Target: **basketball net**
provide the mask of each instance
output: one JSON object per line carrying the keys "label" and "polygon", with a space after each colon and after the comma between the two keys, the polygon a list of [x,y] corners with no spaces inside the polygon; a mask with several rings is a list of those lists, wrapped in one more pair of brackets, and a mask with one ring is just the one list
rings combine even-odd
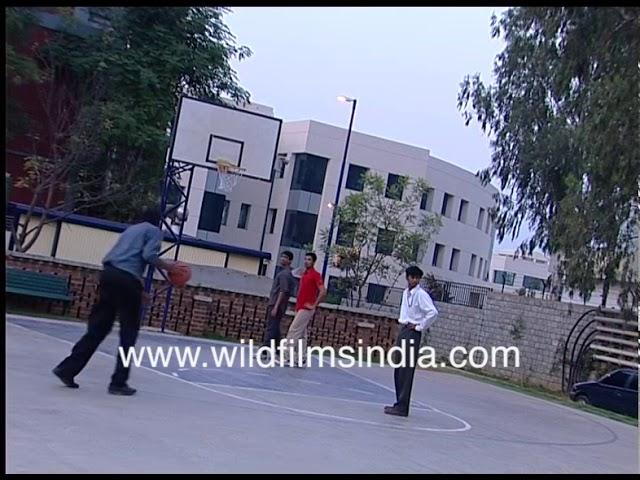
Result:
{"label": "basketball net", "polygon": [[224,160],[218,160],[216,163],[218,171],[218,189],[223,192],[230,193],[237,184],[241,176],[241,169],[230,163]]}

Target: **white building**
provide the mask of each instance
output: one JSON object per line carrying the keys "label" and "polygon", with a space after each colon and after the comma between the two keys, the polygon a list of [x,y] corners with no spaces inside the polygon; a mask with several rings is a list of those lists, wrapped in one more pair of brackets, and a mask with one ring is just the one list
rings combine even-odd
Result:
{"label": "white building", "polygon": [[[534,252],[531,256],[516,255],[514,251],[501,251],[493,254],[491,262],[490,282],[494,291],[517,294],[523,294],[528,296],[558,300],[565,302],[596,307],[602,304],[602,283],[598,282],[590,297],[586,302],[580,297],[579,292],[561,286],[556,274],[557,260],[538,252]],[[606,308],[619,309],[617,302],[621,290],[619,285],[615,284],[610,286]]]}
{"label": "white building", "polygon": [[506,293],[517,293],[520,289],[525,289],[528,295],[542,295],[542,292],[546,293],[550,293],[550,259],[546,256],[538,252],[534,252],[532,256],[516,256],[514,251],[501,251],[493,254],[491,261],[490,271],[490,283],[492,281],[494,290]]}
{"label": "white building", "polygon": [[[429,150],[352,131],[342,185],[338,186],[347,135],[346,129],[313,121],[281,122],[269,107],[254,105],[239,110],[230,105],[215,105],[189,98],[181,104],[175,143],[171,151],[174,159],[199,162],[201,166],[193,176],[188,205],[189,216],[184,225],[184,233],[213,244],[232,245],[241,251],[270,253],[271,261],[262,263],[255,273],[270,276],[275,274],[280,253],[287,249],[294,253],[294,267],[301,266],[308,245],[318,254],[317,269],[323,267],[322,234],[329,229],[338,187],[341,201],[351,193],[362,189],[361,176],[366,171],[376,172],[390,185],[404,177],[425,179],[432,189],[415,205],[416,212],[428,211],[441,216],[442,227],[422,249],[421,269],[439,280],[486,287],[489,279],[489,265],[496,233],[488,212],[495,205],[493,197],[498,191],[492,186],[484,186],[474,174],[431,155]],[[239,182],[230,193],[220,188],[220,176],[214,166],[220,157],[246,170]],[[365,294],[369,303],[379,303],[394,280],[371,276]],[[326,281],[342,276],[339,270],[330,266]],[[340,228],[335,225],[334,242]],[[228,266],[237,269],[237,262]],[[182,178],[183,187],[189,180]],[[468,287],[464,294],[470,296]]]}
{"label": "white building", "polygon": [[[343,181],[341,187],[341,199],[358,188],[358,178],[365,170],[371,170],[393,183],[398,176],[426,179],[432,188],[430,194],[416,208],[442,214],[442,226],[439,232],[425,248],[422,266],[425,273],[433,273],[436,278],[456,282],[486,286],[495,233],[488,211],[494,204],[493,196],[497,191],[493,186],[483,186],[474,174],[430,155],[429,150],[352,131]],[[294,253],[296,266],[302,263],[305,245],[314,245],[316,252],[320,250],[322,231],[329,229],[332,212],[330,205],[334,202],[344,150],[347,130],[314,121],[297,121],[283,124],[278,150],[279,154],[268,216],[265,246],[276,260],[282,250],[289,250]],[[369,289],[376,292],[367,296],[380,298],[389,280],[372,278]],[[267,275],[274,275],[276,263],[271,262],[266,271]],[[331,267],[327,276],[340,276],[340,271]],[[323,255],[318,253],[318,269],[322,267]]]}

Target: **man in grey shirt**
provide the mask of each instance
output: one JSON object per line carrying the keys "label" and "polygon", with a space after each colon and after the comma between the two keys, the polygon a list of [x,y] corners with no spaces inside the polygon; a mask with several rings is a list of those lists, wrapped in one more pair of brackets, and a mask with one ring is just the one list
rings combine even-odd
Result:
{"label": "man in grey shirt", "polygon": [[290,296],[292,295],[295,287],[295,282],[290,267],[293,260],[293,254],[289,251],[283,251],[280,258],[280,264],[282,268],[277,274],[273,281],[268,303],[267,324],[264,341],[264,346],[270,346],[271,340],[275,340],[276,345],[278,347],[281,339],[280,322],[286,311]]}
{"label": "man in grey shirt", "polygon": [[[147,265],[168,271],[174,268],[174,262],[163,261],[159,257],[163,233],[158,226],[160,222],[160,208],[151,208],[144,211],[140,222],[127,228],[120,236],[114,246],[103,259],[103,265],[98,288],[98,300],[94,305],[88,321],[88,332],[75,344],[70,355],[54,368],[53,373],[69,388],[79,388],[74,379],[86,365],[95,351],[112,329],[116,315],[119,315],[120,329],[120,346],[126,351],[135,346],[140,324],[140,310],[143,294],[143,276]],[[124,366],[118,354],[117,364],[108,389],[109,393],[120,395],[132,395],[137,391],[127,385],[129,368]]]}

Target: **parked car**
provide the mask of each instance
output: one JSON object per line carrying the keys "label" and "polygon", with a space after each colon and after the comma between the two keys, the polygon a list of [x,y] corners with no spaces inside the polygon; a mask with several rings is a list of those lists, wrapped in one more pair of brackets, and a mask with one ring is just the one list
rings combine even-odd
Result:
{"label": "parked car", "polygon": [[594,381],[581,382],[574,384],[570,392],[570,398],[575,401],[605,409],[618,413],[638,418],[638,370],[630,368],[621,368],[608,373],[598,380]]}

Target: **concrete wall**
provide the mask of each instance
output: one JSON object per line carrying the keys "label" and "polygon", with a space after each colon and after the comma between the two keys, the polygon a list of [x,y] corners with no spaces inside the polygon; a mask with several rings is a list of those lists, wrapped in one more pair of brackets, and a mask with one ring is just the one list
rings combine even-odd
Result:
{"label": "concrete wall", "polygon": [[[560,390],[562,348],[567,335],[576,320],[585,311],[584,307],[553,301],[490,293],[486,299],[484,310],[435,302],[440,314],[433,327],[423,337],[424,343],[434,348],[438,354],[447,356],[453,347],[462,346],[469,350],[476,345],[487,348],[517,346],[520,350],[521,368],[510,367],[483,368],[485,373],[530,385],[536,385],[555,390]],[[173,298],[167,327],[189,335],[203,335],[214,334],[236,339],[260,341],[264,332],[266,312],[266,301],[271,281],[267,278],[214,267],[197,267],[188,288],[176,290]],[[323,305],[318,310],[311,325],[309,335],[310,345],[358,346],[358,340],[363,339],[363,346],[381,346],[386,349],[393,346],[397,332],[397,314]],[[7,254],[7,267],[55,273],[69,278],[74,300],[66,312],[76,318],[86,320],[96,295],[96,286],[99,270],[94,266],[25,255]],[[158,295],[150,310],[145,324],[159,326],[162,316],[164,296]],[[292,319],[293,311],[289,311],[282,325],[285,332]],[[56,304],[51,313],[62,313],[62,306]],[[164,288],[163,282],[158,281],[153,288]]]}
{"label": "concrete wall", "polygon": [[[116,242],[119,234],[108,230],[69,223],[62,221],[55,258],[62,260],[97,266],[101,266],[103,257]],[[257,275],[261,259],[237,254],[228,254],[224,252],[186,245],[181,245],[178,259],[193,265],[202,265],[214,267],[224,267],[226,263],[227,268]],[[54,246],[56,223],[45,225],[42,232],[33,246],[28,253],[32,255],[50,257]],[[163,249],[171,245],[167,242],[163,242]]]}
{"label": "concrete wall", "polygon": [[57,253],[56,256],[58,258],[97,265],[101,265],[102,260],[105,255],[115,244],[118,238],[119,234],[114,232],[78,225],[63,223],[61,227]]}
{"label": "concrete wall", "polygon": [[540,386],[554,390],[561,390],[562,350],[568,334],[574,323],[589,308],[549,300],[537,299],[497,293],[489,293],[482,310],[441,303],[436,304],[440,314],[436,324],[424,339],[425,343],[432,346],[438,351],[448,352],[452,348],[458,345],[463,346],[468,350],[478,345],[488,348],[502,346],[507,347],[516,346],[520,351],[520,368],[499,366],[495,368],[485,367],[482,372],[524,384]]}

